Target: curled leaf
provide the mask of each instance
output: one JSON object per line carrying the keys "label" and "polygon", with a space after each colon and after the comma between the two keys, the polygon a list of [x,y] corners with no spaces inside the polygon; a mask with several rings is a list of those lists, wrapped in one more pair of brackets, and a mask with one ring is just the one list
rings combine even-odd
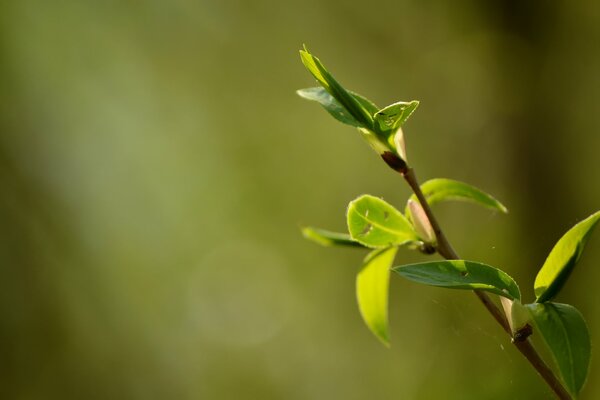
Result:
{"label": "curled leaf", "polygon": [[378,111],[374,116],[380,130],[384,132],[391,131],[397,131],[417,108],[419,104],[419,101],[414,100],[410,102],[398,102],[388,106]]}

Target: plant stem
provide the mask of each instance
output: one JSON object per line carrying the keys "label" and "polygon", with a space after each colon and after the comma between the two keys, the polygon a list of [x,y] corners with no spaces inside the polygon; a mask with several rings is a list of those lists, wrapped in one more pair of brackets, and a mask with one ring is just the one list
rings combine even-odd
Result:
{"label": "plant stem", "polygon": [[[422,191],[412,168],[407,167],[399,171],[414,192],[427,216],[436,236],[437,242],[437,252],[446,259],[451,260],[460,258],[447,239],[429,205]],[[554,392],[560,400],[572,400],[571,396],[563,386],[553,372],[542,359],[528,339],[521,341],[513,341],[514,344],[541,376]],[[512,331],[504,313],[500,309],[485,292],[478,290],[474,290],[474,292],[494,318],[508,334],[512,337]]]}

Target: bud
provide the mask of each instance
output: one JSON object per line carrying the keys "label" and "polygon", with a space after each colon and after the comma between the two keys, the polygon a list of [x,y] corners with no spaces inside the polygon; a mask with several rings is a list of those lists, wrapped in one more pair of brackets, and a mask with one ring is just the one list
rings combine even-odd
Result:
{"label": "bud", "polygon": [[402,159],[407,163],[407,159],[405,145],[403,130],[399,127],[394,136],[394,145],[397,153],[400,157]]}
{"label": "bud", "polygon": [[513,342],[526,340],[525,339],[532,334],[530,321],[531,320],[529,312],[525,306],[523,306],[519,300],[511,300],[503,296],[500,296],[500,300],[509,324],[513,338]]}
{"label": "bud", "polygon": [[436,237],[434,231],[428,218],[424,210],[421,205],[417,202],[409,198],[408,203],[408,208],[412,217],[413,225],[416,232],[423,241],[427,243],[436,243]]}
{"label": "bud", "polygon": [[500,297],[501,305],[502,305],[504,312],[510,327],[512,333],[514,333],[515,329],[512,315],[512,311],[513,301],[505,297],[501,296]]}

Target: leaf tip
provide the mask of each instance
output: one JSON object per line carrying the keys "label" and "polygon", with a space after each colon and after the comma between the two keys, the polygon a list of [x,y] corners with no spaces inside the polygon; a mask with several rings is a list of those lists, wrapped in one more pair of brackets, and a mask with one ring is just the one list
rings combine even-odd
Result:
{"label": "leaf tip", "polygon": [[386,337],[379,337],[380,342],[388,349],[392,348],[391,347],[391,344],[389,339],[386,335]]}
{"label": "leaf tip", "polygon": [[299,89],[294,92],[298,95],[298,96],[302,98],[307,99],[307,89]]}
{"label": "leaf tip", "polygon": [[314,243],[318,244],[322,246],[328,247],[333,244],[326,238],[319,234],[315,228],[308,226],[305,227],[300,227],[303,238]]}

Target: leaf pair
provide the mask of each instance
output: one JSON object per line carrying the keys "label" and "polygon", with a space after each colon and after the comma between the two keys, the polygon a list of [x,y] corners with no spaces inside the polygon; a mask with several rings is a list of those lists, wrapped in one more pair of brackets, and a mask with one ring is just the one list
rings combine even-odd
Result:
{"label": "leaf pair", "polygon": [[305,99],[318,102],[331,115],[340,122],[358,128],[362,135],[376,152],[381,155],[390,152],[405,162],[406,158],[403,135],[401,127],[418,106],[419,101],[403,102],[398,102],[384,108],[380,109],[372,102],[364,97],[345,89],[328,71],[318,58],[313,56],[306,48],[300,51],[302,63],[322,86],[298,90],[297,94]]}
{"label": "leaf pair", "polygon": [[586,380],[589,368],[591,349],[589,333],[584,319],[580,312],[571,305],[549,302],[560,292],[581,256],[584,248],[593,230],[600,219],[600,211],[577,224],[561,237],[553,248],[536,277],[534,284],[536,303],[526,305],[537,329],[550,351],[565,385],[573,396],[577,397]]}

